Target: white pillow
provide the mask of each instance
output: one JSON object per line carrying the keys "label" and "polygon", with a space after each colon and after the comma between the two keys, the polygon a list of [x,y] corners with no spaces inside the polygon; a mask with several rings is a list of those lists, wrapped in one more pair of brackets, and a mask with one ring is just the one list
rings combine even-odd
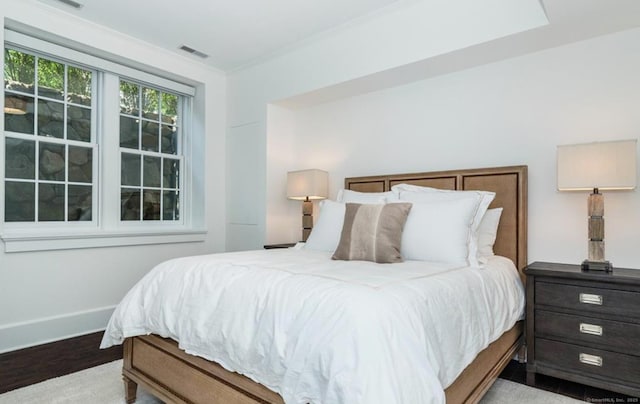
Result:
{"label": "white pillow", "polygon": [[483,217],[492,201],[495,197],[495,193],[487,191],[467,191],[445,190],[428,187],[424,187],[407,184],[399,184],[392,187],[392,191],[398,194],[400,200],[414,202],[418,202],[435,200],[454,199],[465,196],[474,195],[478,200],[478,206],[474,216],[471,228],[471,236],[469,240],[469,254],[468,261],[469,265],[476,267],[480,265],[478,258],[478,236],[477,232]]}
{"label": "white pillow", "polygon": [[478,236],[478,259],[481,261],[486,261],[486,258],[494,255],[493,247],[496,239],[499,223],[503,208],[496,208],[492,209],[488,209],[483,217],[477,232]]}
{"label": "white pillow", "polygon": [[361,192],[344,189],[338,190],[337,202],[350,203],[373,204],[379,204],[398,200],[397,196],[393,191],[381,192]]}
{"label": "white pillow", "polygon": [[421,201],[429,197],[422,195],[415,195],[423,193],[425,194],[460,195],[475,194],[480,195],[481,199],[480,205],[475,217],[474,218],[474,230],[477,230],[484,215],[495,196],[495,192],[472,190],[467,191],[461,190],[446,190],[429,187],[425,187],[407,184],[400,184],[392,186],[392,192],[398,195],[400,200],[415,201]]}
{"label": "white pillow", "polygon": [[333,252],[335,251],[339,243],[345,215],[345,204],[329,200],[324,200],[319,203],[319,216],[305,244],[305,249]]}
{"label": "white pillow", "polygon": [[402,238],[401,253],[404,259],[439,262],[461,265],[468,265],[469,249],[469,243],[471,236],[471,226],[478,207],[479,197],[472,195],[467,195],[454,198],[435,198],[431,201],[419,202],[414,202],[405,225]]}

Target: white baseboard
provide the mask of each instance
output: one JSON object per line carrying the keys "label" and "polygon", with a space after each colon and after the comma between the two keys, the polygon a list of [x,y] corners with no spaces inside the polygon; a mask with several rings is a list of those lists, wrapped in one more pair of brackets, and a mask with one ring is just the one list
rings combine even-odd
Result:
{"label": "white baseboard", "polygon": [[39,319],[25,322],[8,324],[0,326],[0,354],[7,352],[29,347],[91,333],[101,331],[105,329],[109,319],[116,306],[110,306],[96,309]]}

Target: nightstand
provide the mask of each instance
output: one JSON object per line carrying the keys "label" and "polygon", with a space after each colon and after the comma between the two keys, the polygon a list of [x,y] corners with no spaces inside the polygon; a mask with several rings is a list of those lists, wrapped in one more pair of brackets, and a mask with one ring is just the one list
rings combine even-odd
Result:
{"label": "nightstand", "polygon": [[272,244],[264,245],[263,248],[266,249],[279,249],[288,248],[292,247],[296,245],[296,243],[283,243],[279,244]]}
{"label": "nightstand", "polygon": [[583,272],[579,265],[535,262],[525,268],[527,279],[527,323],[526,330],[527,352],[527,384],[534,384],[536,373],[543,374],[634,396],[640,396],[640,270],[614,268],[613,272]]}

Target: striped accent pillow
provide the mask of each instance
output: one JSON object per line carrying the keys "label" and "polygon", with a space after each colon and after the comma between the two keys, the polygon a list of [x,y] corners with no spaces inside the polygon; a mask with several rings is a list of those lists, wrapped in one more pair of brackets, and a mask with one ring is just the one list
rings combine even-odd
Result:
{"label": "striped accent pillow", "polygon": [[357,260],[372,261],[378,263],[389,263],[402,262],[401,249],[402,231],[412,206],[412,203],[368,204],[347,203],[341,236],[339,244],[331,259],[338,260]]}

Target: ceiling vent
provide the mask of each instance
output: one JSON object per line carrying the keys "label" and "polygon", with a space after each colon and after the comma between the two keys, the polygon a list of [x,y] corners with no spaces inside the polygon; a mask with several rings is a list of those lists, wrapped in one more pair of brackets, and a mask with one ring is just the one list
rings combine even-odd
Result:
{"label": "ceiling vent", "polygon": [[77,9],[81,9],[84,5],[81,1],[82,0],[75,1],[77,0],[56,0],[59,2]]}
{"label": "ceiling vent", "polygon": [[[191,54],[199,57],[204,59],[209,57],[210,56],[200,51],[194,49],[185,45],[181,45],[179,49],[180,49]],[[70,1],[72,0],[67,0]]]}

